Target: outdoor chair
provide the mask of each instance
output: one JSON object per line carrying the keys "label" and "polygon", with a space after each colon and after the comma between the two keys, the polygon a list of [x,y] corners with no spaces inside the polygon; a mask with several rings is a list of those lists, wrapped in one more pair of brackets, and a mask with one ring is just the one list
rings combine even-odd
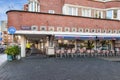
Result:
{"label": "outdoor chair", "polygon": [[86,52],[87,56],[91,56],[91,50],[87,50]]}
{"label": "outdoor chair", "polygon": [[71,54],[71,49],[68,49],[67,52],[67,56],[70,56]]}
{"label": "outdoor chair", "polygon": [[110,56],[115,56],[115,50],[111,50],[110,52]]}
{"label": "outdoor chair", "polygon": [[106,52],[106,50],[102,50],[101,56],[105,56]]}
{"label": "outdoor chair", "polygon": [[62,48],[60,54],[60,58],[62,58],[64,56],[65,52]]}
{"label": "outdoor chair", "polygon": [[92,57],[95,56],[95,50],[92,49],[90,54],[91,54]]}
{"label": "outdoor chair", "polygon": [[80,55],[80,57],[83,56],[85,57],[85,54],[83,49],[79,49]]}
{"label": "outdoor chair", "polygon": [[55,56],[57,57],[61,55],[60,54],[61,50],[59,49],[58,48],[55,52]]}
{"label": "outdoor chair", "polygon": [[101,50],[97,50],[97,52],[96,50],[97,56],[101,56],[102,51]]}
{"label": "outdoor chair", "polygon": [[76,54],[76,50],[74,49],[72,49],[71,53],[71,57],[75,57],[73,56]]}

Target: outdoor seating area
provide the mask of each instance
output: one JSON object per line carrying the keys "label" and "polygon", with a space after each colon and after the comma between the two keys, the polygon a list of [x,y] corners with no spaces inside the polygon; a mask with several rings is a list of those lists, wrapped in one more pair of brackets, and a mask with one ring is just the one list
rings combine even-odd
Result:
{"label": "outdoor seating area", "polygon": [[61,57],[59,58],[66,57],[73,57],[71,58],[76,57],[98,57],[102,56],[103,57],[116,56],[120,56],[120,51],[110,50],[98,50],[90,49],[92,50],[84,48],[77,49],[73,48],[71,49],[56,49],[55,52],[55,57]]}

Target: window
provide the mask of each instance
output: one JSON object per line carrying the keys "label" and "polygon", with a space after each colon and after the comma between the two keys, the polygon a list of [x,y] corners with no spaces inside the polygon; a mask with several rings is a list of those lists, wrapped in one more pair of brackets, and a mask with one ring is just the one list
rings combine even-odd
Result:
{"label": "window", "polygon": [[54,27],[49,27],[49,31],[54,31]]}
{"label": "window", "polygon": [[57,31],[59,32],[62,32],[62,27],[57,27]]}
{"label": "window", "polygon": [[82,16],[89,17],[91,17],[91,10],[89,9],[83,8],[82,11]]}
{"label": "window", "polygon": [[113,10],[113,18],[117,18],[117,10]]}
{"label": "window", "polygon": [[97,31],[95,29],[91,29],[91,32],[94,33]]}
{"label": "window", "polygon": [[113,30],[113,33],[117,33],[117,30]]}
{"label": "window", "polygon": [[106,19],[112,19],[112,10],[108,10],[107,13],[106,17],[108,18]]}
{"label": "window", "polygon": [[46,26],[41,26],[40,29],[42,31],[46,31]]}
{"label": "window", "polygon": [[65,32],[70,32],[70,28],[66,27],[65,28]]}
{"label": "window", "polygon": [[102,33],[106,33],[106,30],[102,30]]}
{"label": "window", "polygon": [[101,29],[97,29],[97,33],[101,33]]}
{"label": "window", "polygon": [[118,30],[119,35],[120,34],[120,30]]}
{"label": "window", "polygon": [[80,28],[79,27],[78,32],[83,32],[83,30],[84,29]]}
{"label": "window", "polygon": [[89,32],[89,29],[85,29],[85,32]]}
{"label": "window", "polygon": [[103,18],[103,11],[101,11],[95,10],[94,13],[94,17],[97,18]]}
{"label": "window", "polygon": [[78,30],[76,28],[72,28],[72,32],[76,32]]}
{"label": "window", "polygon": [[33,31],[37,31],[38,30],[38,26],[34,26],[36,25],[32,26],[31,27],[32,32]]}
{"label": "window", "polygon": [[49,10],[48,13],[50,13],[54,14],[56,12],[53,10]]}
{"label": "window", "polygon": [[112,30],[108,30],[108,33],[112,33]]}
{"label": "window", "polygon": [[69,7],[68,10],[68,14],[71,15],[76,15],[77,17],[78,13],[78,8],[73,7]]}

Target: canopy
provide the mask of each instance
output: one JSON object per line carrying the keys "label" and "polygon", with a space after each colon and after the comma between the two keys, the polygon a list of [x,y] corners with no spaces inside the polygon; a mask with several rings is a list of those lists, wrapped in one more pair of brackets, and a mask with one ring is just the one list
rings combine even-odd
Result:
{"label": "canopy", "polygon": [[80,40],[95,40],[96,38],[96,36],[89,36],[85,35],[87,36],[75,35],[55,35],[55,38],[58,39],[73,40],[77,39]]}
{"label": "canopy", "polygon": [[97,36],[96,39],[101,40],[120,40],[120,37],[118,36],[112,37],[114,36]]}

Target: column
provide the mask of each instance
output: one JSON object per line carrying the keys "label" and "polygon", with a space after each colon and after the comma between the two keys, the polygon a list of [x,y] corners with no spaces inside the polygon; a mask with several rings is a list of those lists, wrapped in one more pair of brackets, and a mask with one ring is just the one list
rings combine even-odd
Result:
{"label": "column", "polygon": [[73,45],[75,45],[75,49],[77,49],[77,40],[75,40],[75,44]]}
{"label": "column", "polygon": [[21,35],[21,57],[25,57],[26,55],[25,51],[26,45],[26,40],[25,36]]}

